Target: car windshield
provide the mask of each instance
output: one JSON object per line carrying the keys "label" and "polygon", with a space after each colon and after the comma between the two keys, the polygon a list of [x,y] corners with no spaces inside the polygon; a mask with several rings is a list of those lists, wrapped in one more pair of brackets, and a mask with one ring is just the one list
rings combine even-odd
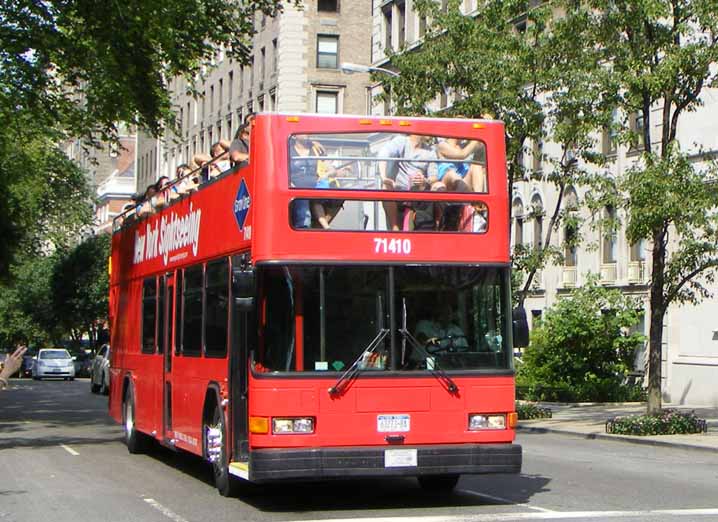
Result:
{"label": "car windshield", "polygon": [[40,352],[39,358],[44,360],[49,359],[71,359],[70,353],[65,350],[44,350]]}
{"label": "car windshield", "polygon": [[[255,367],[258,371],[289,372],[306,371],[343,372],[360,357],[367,359],[357,363],[364,370],[378,371],[475,370],[506,370],[512,367],[509,342],[510,312],[509,307],[508,272],[507,268],[439,266],[378,267],[324,266],[319,267],[273,266],[257,270],[260,280],[261,326]],[[363,353],[385,328],[388,332],[369,353]]]}

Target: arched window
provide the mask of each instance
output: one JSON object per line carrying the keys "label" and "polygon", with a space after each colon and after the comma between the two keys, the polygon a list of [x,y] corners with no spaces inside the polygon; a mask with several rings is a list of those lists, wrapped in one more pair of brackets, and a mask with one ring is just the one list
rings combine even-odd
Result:
{"label": "arched window", "polygon": [[578,224],[576,220],[578,212],[578,197],[573,187],[568,187],[565,192],[564,198],[565,204],[566,214],[564,229],[564,266],[569,267],[573,267],[577,266],[577,250],[578,228]]}
{"label": "arched window", "polygon": [[604,219],[606,222],[603,228],[602,239],[602,262],[605,264],[612,264],[616,263],[617,256],[616,209],[612,206],[606,206],[604,209]]}
{"label": "arched window", "polygon": [[531,212],[533,216],[533,246],[537,249],[541,248],[543,241],[543,235],[544,209],[542,200],[539,194],[533,194],[531,201]]}
{"label": "arched window", "polygon": [[513,237],[514,241],[514,248],[519,245],[523,245],[524,241],[523,225],[525,217],[524,214],[524,207],[520,198],[514,198],[512,205],[512,212],[514,220],[514,233]]}

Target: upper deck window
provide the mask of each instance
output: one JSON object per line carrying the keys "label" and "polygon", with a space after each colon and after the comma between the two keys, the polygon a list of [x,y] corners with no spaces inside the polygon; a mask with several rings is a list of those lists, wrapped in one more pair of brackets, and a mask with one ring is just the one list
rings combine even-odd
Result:
{"label": "upper deck window", "polygon": [[[425,192],[450,192],[467,194],[465,205],[474,206],[482,214],[484,225],[477,227],[452,227],[456,231],[485,231],[486,225],[485,207],[474,195],[487,193],[486,145],[480,140],[428,135],[376,132],[371,133],[295,135],[289,138],[289,187],[297,189],[373,190]],[[433,215],[426,219],[435,223],[422,229],[447,230],[440,224],[445,221],[440,205],[427,210],[418,205],[407,205],[401,202],[412,198],[401,196],[397,201],[349,202],[342,200],[296,200],[291,204],[292,226],[296,228],[322,227],[327,229],[339,209],[344,209],[344,224],[339,227],[348,230],[415,230],[423,227],[406,225],[406,206],[416,215],[427,212]],[[372,205],[382,207],[380,214],[375,210],[364,208],[364,213],[354,207]],[[363,215],[355,219],[348,217],[354,213]]]}

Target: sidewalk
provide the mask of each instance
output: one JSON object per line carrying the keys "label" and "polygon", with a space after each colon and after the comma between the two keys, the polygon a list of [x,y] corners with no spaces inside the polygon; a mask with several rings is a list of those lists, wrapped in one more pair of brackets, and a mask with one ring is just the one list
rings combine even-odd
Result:
{"label": "sidewalk", "polygon": [[696,417],[707,420],[708,432],[699,434],[648,436],[615,435],[605,433],[605,422],[614,417],[629,415],[643,414],[647,411],[645,403],[539,403],[540,406],[551,409],[552,419],[519,420],[518,431],[531,432],[548,432],[569,434],[592,439],[617,440],[646,444],[660,445],[708,451],[718,451],[718,408],[692,407],[681,405],[664,404],[663,407],[684,411],[695,411]]}

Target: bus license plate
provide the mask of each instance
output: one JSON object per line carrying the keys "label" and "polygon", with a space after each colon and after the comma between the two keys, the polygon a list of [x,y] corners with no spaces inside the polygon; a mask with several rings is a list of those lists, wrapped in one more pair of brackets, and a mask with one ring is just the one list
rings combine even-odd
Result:
{"label": "bus license plate", "polygon": [[377,432],[406,432],[410,431],[410,416],[407,414],[399,414],[397,415],[378,415],[377,420]]}
{"label": "bus license plate", "polygon": [[417,449],[390,449],[385,451],[385,467],[417,467]]}

